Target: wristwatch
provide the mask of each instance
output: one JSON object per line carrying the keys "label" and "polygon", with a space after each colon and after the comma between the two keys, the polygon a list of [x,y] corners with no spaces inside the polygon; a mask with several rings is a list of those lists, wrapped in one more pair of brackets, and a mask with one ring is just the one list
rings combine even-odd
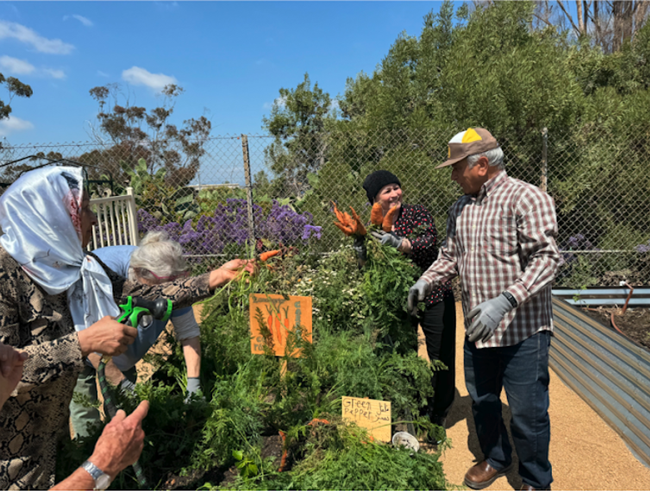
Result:
{"label": "wristwatch", "polygon": [[106,474],[99,468],[90,461],[87,460],[80,466],[84,469],[89,473],[94,480],[95,484],[94,490],[98,491],[102,491],[106,490],[109,486],[112,480],[110,476]]}

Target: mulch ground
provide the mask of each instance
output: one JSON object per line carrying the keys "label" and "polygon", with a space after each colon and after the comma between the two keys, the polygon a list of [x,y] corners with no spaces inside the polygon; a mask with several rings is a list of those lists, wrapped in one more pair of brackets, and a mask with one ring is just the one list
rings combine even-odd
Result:
{"label": "mulch ground", "polygon": [[619,330],[632,341],[650,351],[650,309],[646,308],[628,308],[623,315],[621,307],[599,307],[597,308],[583,309],[589,316],[597,320],[606,326],[611,327],[611,315],[614,314],[614,321]]}

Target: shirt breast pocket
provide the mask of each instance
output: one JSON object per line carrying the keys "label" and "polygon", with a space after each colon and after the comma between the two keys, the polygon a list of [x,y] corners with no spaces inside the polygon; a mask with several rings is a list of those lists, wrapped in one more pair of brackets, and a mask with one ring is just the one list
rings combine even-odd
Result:
{"label": "shirt breast pocket", "polygon": [[486,227],[484,237],[484,245],[487,252],[494,256],[501,257],[511,256],[517,253],[518,248],[517,233],[517,227],[514,217],[504,216],[490,223]]}

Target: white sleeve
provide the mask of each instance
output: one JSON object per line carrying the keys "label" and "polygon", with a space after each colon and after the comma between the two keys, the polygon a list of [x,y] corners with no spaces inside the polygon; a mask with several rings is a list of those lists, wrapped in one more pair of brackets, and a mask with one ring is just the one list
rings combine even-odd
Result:
{"label": "white sleeve", "polygon": [[200,336],[200,328],[194,316],[194,312],[190,309],[188,312],[182,315],[170,318],[173,325],[176,339],[180,341]]}

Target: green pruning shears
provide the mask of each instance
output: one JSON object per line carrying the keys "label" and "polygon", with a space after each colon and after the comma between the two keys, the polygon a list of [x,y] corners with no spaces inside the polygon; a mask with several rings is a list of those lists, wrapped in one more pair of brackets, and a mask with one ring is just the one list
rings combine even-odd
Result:
{"label": "green pruning shears", "polygon": [[[119,305],[122,313],[116,320],[120,323],[134,327],[137,327],[144,316],[151,316],[155,319],[165,322],[170,318],[173,305],[171,300],[160,298],[154,301],[146,300],[140,297],[136,297],[128,296],[126,303]],[[105,367],[111,357],[107,356],[103,356],[99,364],[97,371],[97,375],[106,410],[111,419],[115,416],[117,409],[113,400],[105,375]],[[148,487],[141,465],[136,461],[133,466],[140,488],[147,489]]]}
{"label": "green pruning shears", "polygon": [[123,313],[117,318],[117,322],[134,327],[137,327],[144,316],[147,315],[151,316],[155,319],[165,322],[169,320],[172,312],[172,304],[171,300],[160,298],[154,301],[146,300],[140,297],[136,297],[128,296],[125,304],[118,305]]}

